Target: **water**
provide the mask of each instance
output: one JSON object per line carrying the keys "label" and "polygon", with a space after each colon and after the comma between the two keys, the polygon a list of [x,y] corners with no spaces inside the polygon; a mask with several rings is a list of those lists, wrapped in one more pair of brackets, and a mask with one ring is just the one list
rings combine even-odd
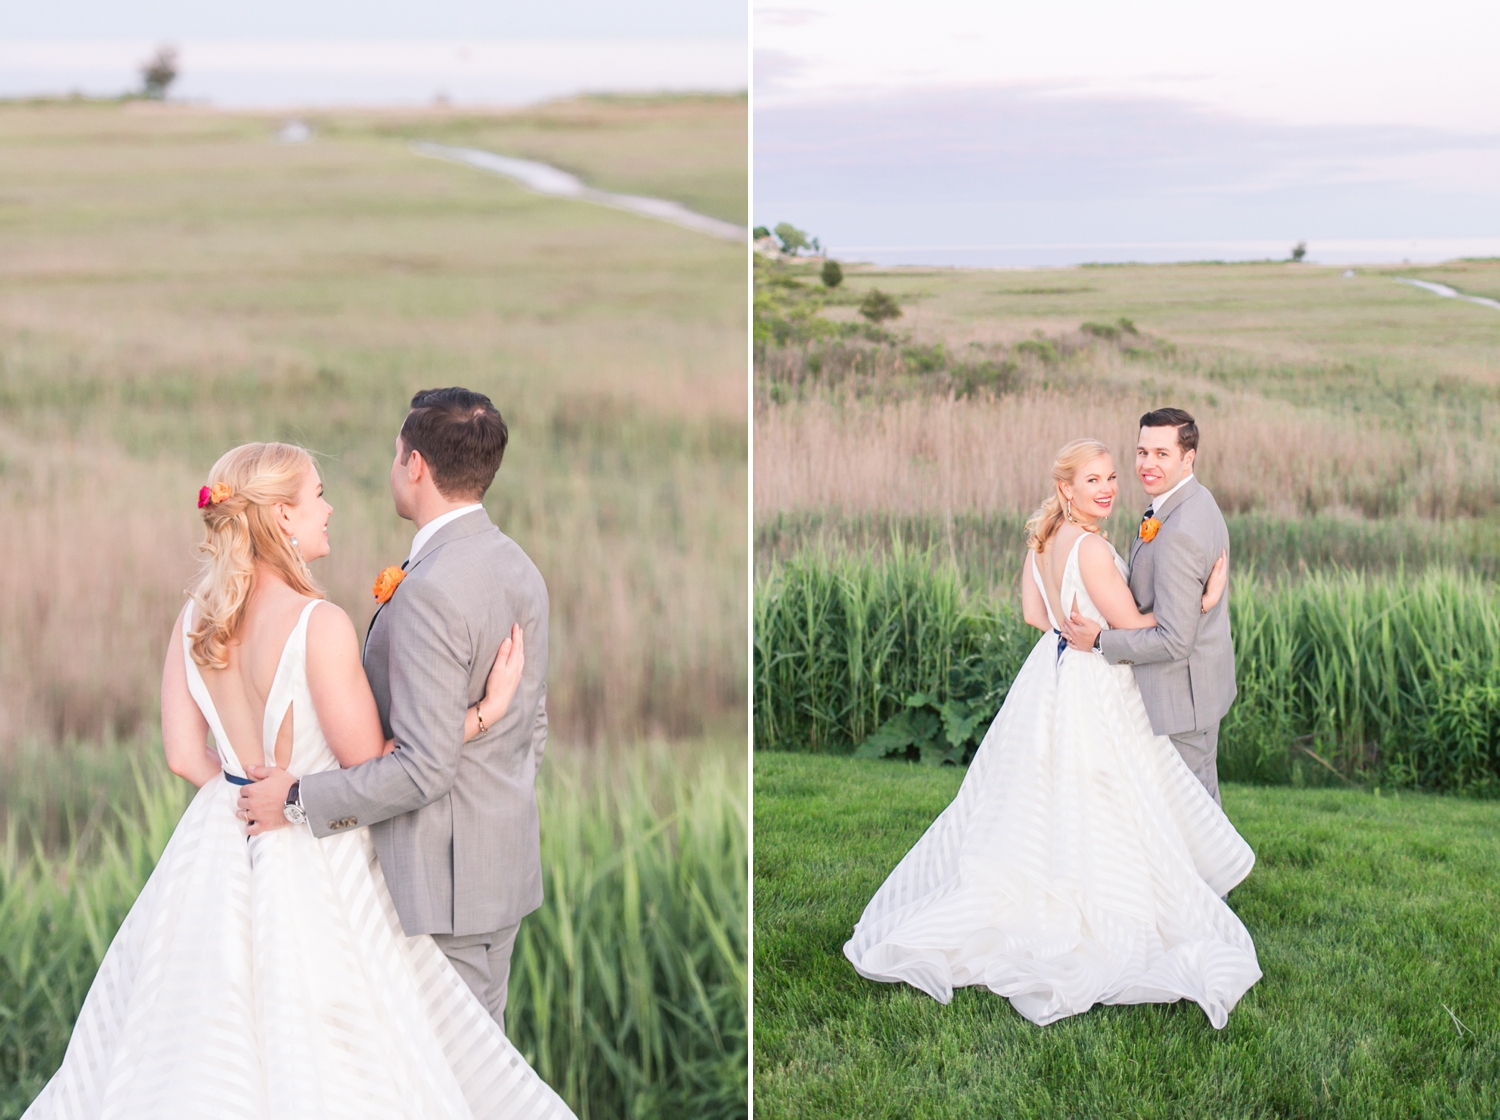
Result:
{"label": "water", "polygon": [[457,147],[429,142],[415,142],[412,149],[424,155],[450,160],[507,177],[519,182],[534,192],[554,197],[582,200],[651,217],[727,240],[745,242],[749,232],[743,227],[695,212],[674,201],[602,191],[588,186],[571,174],[540,162],[505,156],[478,149]]}
{"label": "water", "polygon": [[1500,301],[1490,298],[1464,294],[1449,286],[1429,281],[1397,277],[1395,282],[1411,285],[1430,292],[1444,298],[1455,298],[1494,308],[1500,310]]}

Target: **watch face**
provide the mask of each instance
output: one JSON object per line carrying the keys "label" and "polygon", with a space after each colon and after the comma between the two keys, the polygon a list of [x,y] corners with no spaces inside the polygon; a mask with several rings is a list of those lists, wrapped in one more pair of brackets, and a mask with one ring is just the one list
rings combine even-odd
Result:
{"label": "watch face", "polygon": [[300,824],[305,822],[306,818],[304,810],[299,806],[293,803],[284,806],[284,815],[288,821],[294,824]]}

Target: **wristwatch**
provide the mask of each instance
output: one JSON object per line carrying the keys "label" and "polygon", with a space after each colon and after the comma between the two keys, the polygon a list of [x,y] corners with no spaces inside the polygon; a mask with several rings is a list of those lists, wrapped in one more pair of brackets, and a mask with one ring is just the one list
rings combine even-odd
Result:
{"label": "wristwatch", "polygon": [[283,809],[284,816],[291,824],[304,824],[308,818],[300,800],[300,780],[294,782],[289,789]]}
{"label": "wristwatch", "polygon": [[1102,652],[1102,631],[1096,635],[1092,648],[1094,652]]}

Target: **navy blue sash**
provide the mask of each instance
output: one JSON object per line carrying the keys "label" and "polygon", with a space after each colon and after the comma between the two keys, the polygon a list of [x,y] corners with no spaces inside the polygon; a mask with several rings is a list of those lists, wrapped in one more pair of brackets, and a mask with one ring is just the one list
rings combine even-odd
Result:
{"label": "navy blue sash", "polygon": [[243,786],[253,784],[253,780],[237,776],[232,774],[227,771],[223,771],[223,775],[226,780],[233,784]]}
{"label": "navy blue sash", "polygon": [[[1058,636],[1057,659],[1059,663],[1063,654],[1068,647],[1068,642],[1066,638],[1058,629],[1054,628],[1054,634]],[[230,776],[226,772],[226,777]]]}

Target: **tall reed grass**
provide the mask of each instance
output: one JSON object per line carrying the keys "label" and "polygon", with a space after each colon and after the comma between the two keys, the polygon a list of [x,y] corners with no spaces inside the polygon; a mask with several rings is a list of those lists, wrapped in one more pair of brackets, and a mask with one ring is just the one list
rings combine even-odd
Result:
{"label": "tall reed grass", "polygon": [[[747,1063],[747,839],[743,769],[724,751],[685,767],[679,749],[644,753],[631,762],[600,759],[590,768],[549,762],[540,792],[546,902],[523,923],[515,951],[507,1025],[512,1040],[581,1117],[729,1117],[745,1115]],[[192,792],[151,754],[119,752],[105,758],[80,758],[77,766],[130,778],[113,790],[114,811],[79,813],[90,801],[44,785],[66,766],[41,753],[7,771],[4,800],[10,811],[0,855],[0,1119],[18,1117],[61,1060],[74,1020],[110,939],[153,868]],[[56,811],[70,823],[63,851],[48,851],[39,831],[23,827],[43,803],[60,799]]]}
{"label": "tall reed grass", "polygon": [[[1164,400],[1160,386],[1120,386],[1101,379],[974,400],[932,396],[866,400],[844,394],[822,394],[784,403],[760,402],[755,413],[756,468],[754,506],[757,518],[802,511],[965,514],[1030,511],[1040,503],[1056,450],[1071,439],[1092,435],[1114,450],[1124,504],[1139,510],[1147,503],[1132,470],[1138,416]],[[1486,515],[1500,510],[1500,458],[1494,451],[1492,424],[1476,425],[1479,415],[1437,416],[1420,430],[1403,430],[1350,412],[1299,408],[1289,402],[1237,391],[1206,395],[1174,386],[1171,399],[1185,400],[1198,418],[1202,439],[1195,470],[1227,513],[1259,511],[1286,516],[1342,512],[1374,517],[1402,514],[1432,517]]]}
{"label": "tall reed grass", "polygon": [[[1230,604],[1240,696],[1220,730],[1220,772],[1224,778],[1283,783],[1326,772],[1331,781],[1363,777],[1428,788],[1500,794],[1500,593],[1478,578],[1437,567],[1417,577],[1328,572],[1271,581],[1242,573],[1233,583]],[[918,692],[945,701],[959,661],[990,673],[992,690],[1000,697],[1039,635],[1023,623],[1009,593],[967,592],[955,568],[933,556],[898,547],[885,557],[804,552],[757,580],[754,610],[755,743],[759,749],[851,751]]]}
{"label": "tall reed grass", "polygon": [[[1318,515],[1286,517],[1256,512],[1226,515],[1236,570],[1253,570],[1264,576],[1299,576],[1321,569],[1347,569],[1366,572],[1418,574],[1430,567],[1447,567],[1492,578],[1500,574],[1500,518],[1467,518],[1439,521],[1405,516],[1373,519],[1356,516]],[[816,510],[766,515],[755,526],[755,565],[759,574],[805,550],[821,548],[833,552],[886,552],[895,540],[955,563],[966,586],[980,591],[1015,587],[1025,547],[1027,512],[955,513],[849,513]],[[1104,522],[1105,532],[1120,541],[1133,535],[1136,510],[1126,507]]]}

